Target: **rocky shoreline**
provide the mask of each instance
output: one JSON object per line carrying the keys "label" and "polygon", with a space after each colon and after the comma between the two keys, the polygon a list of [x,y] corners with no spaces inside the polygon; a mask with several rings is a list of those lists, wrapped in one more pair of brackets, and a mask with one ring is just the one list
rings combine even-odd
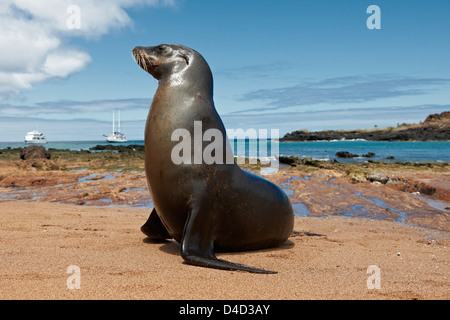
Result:
{"label": "rocky shoreline", "polygon": [[[294,157],[280,157],[279,161],[282,165],[279,171],[267,176],[263,163],[239,165],[240,166],[277,184],[289,195],[296,213],[301,216],[321,216],[335,215],[342,216],[381,217],[388,220],[402,219],[411,224],[449,230],[450,188],[448,184],[449,170],[449,163],[396,163],[367,160],[363,163],[330,162]],[[32,146],[25,149],[1,149],[0,160],[0,202],[18,201],[49,202],[93,206],[149,207],[153,204],[146,182],[144,168],[144,152],[131,146],[118,151],[114,145],[111,149],[98,152],[59,150],[50,150],[50,154],[42,147]],[[437,201],[440,206],[439,210],[429,205]],[[325,201],[324,194],[329,194],[329,199]]]}
{"label": "rocky shoreline", "polygon": [[342,140],[356,140],[381,141],[450,141],[450,112],[444,112],[442,113],[429,115],[423,123],[419,124],[404,124],[397,127],[389,127],[380,129],[360,130],[330,130],[311,132],[304,130],[300,130],[288,133],[279,141],[319,141]]}

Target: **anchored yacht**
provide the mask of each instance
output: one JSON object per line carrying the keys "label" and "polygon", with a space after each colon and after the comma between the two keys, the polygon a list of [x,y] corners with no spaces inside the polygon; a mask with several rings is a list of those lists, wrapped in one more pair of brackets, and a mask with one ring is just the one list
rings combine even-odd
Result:
{"label": "anchored yacht", "polygon": [[33,130],[33,131],[28,132],[25,137],[25,141],[26,143],[39,144],[44,144],[47,142],[46,139],[45,135],[37,130]]}
{"label": "anchored yacht", "polygon": [[113,113],[112,130],[112,134],[110,134],[109,136],[103,135],[106,137],[106,141],[112,143],[116,143],[127,142],[127,140],[126,135],[120,132],[120,109],[118,112],[118,127],[116,132],[115,127],[114,110]]}

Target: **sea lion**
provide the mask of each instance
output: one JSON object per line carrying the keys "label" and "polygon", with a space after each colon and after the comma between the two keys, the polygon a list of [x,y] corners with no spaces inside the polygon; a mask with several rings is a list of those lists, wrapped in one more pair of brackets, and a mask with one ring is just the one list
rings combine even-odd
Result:
{"label": "sea lion", "polygon": [[[222,161],[208,163],[195,161],[176,164],[171,158],[174,148],[181,140],[173,141],[172,136],[175,130],[183,128],[188,134],[180,140],[194,136],[195,123],[201,123],[202,134],[210,129],[219,130],[223,137],[223,150],[231,150],[222,121],[215,108],[213,98],[213,78],[210,68],[204,58],[197,52],[185,46],[163,44],[152,47],[135,47],[132,52],[138,65],[158,80],[158,86],[150,107],[145,130],[145,167],[147,180],[154,204],[154,208],[148,220],[141,228],[142,232],[153,240],[174,239],[181,244],[181,254],[186,263],[200,266],[230,270],[239,270],[257,273],[277,273],[230,262],[216,258],[215,251],[241,251],[261,249],[278,246],[286,241],[293,231],[293,210],[288,198],[284,192],[274,184],[255,175],[245,172],[233,161],[227,163],[226,155],[217,155]],[[195,141],[192,153],[193,158],[199,146]],[[203,141],[200,145],[203,150],[207,144]]]}

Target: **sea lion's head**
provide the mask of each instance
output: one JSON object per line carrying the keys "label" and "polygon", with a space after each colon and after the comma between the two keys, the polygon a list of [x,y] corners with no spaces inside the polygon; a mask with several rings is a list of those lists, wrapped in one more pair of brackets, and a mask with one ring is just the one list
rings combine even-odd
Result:
{"label": "sea lion's head", "polygon": [[180,72],[186,69],[189,65],[195,53],[195,51],[189,48],[179,45],[169,44],[161,44],[157,46],[142,47],[138,46],[133,49],[132,53],[138,65],[154,77],[159,80],[165,76]]}

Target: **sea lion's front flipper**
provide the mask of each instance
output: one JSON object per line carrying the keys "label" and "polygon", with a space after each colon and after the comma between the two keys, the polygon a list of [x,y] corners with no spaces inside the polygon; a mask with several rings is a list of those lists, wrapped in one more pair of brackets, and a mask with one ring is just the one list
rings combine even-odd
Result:
{"label": "sea lion's front flipper", "polygon": [[156,240],[156,241],[160,240],[171,239],[172,238],[168,232],[166,228],[161,221],[155,209],[154,207],[147,221],[144,225],[141,226],[141,231],[152,240]]}
{"label": "sea lion's front flipper", "polygon": [[204,222],[213,220],[213,214],[207,212],[204,214],[209,214],[209,218],[202,217],[202,219],[199,219],[202,214],[201,209],[197,207],[192,209],[185,224],[181,245],[181,254],[186,263],[199,266],[227,270],[236,270],[245,271],[253,273],[272,274],[276,274],[276,271],[270,271],[251,267],[240,264],[230,262],[216,258],[214,251],[214,229],[213,225]]}

